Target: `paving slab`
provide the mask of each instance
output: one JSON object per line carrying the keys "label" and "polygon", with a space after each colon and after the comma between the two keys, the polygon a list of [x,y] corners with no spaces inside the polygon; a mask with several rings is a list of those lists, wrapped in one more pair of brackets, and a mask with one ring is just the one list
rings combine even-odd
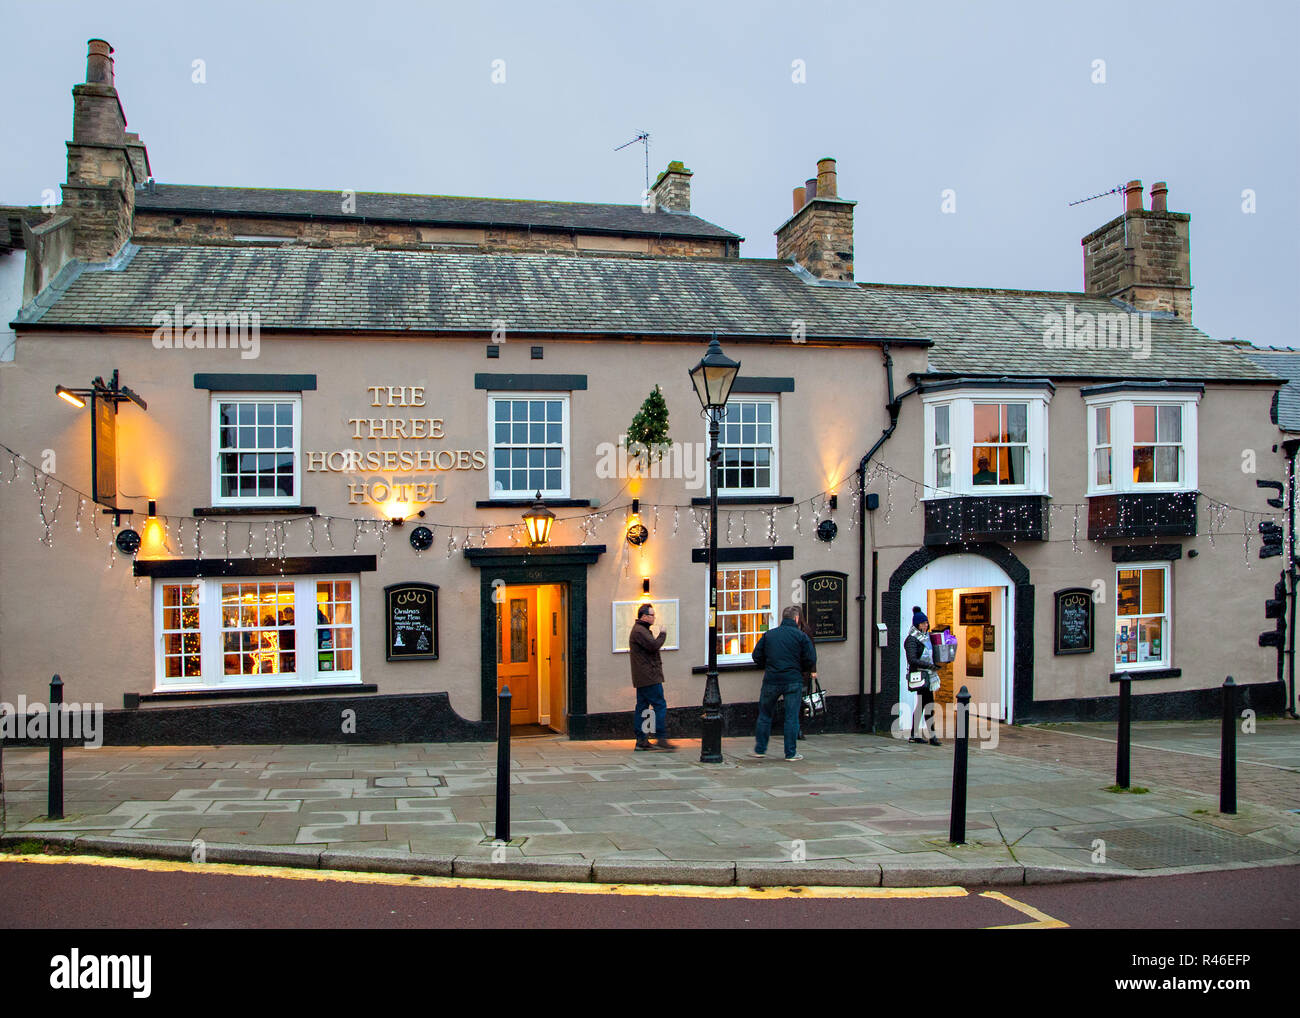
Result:
{"label": "paving slab", "polygon": [[[798,845],[806,879],[832,879],[851,863],[945,883],[1076,879],[1262,864],[1300,855],[1300,777],[1300,724],[1265,720],[1256,735],[1239,739],[1239,814],[1217,814],[1217,727],[1214,722],[1135,726],[1134,779],[1152,790],[1141,797],[1104,791],[1113,777],[1113,725],[1003,728],[998,748],[972,754],[966,823],[970,845],[948,845],[953,748],[916,747],[877,735],[820,735],[800,747],[807,758],[797,764],[746,759],[749,738],[725,739],[723,765],[700,765],[692,742],[673,755],[632,754],[628,740],[574,743],[558,737],[519,741],[512,762],[512,833],[524,841],[504,851],[515,862],[661,866],[644,878],[680,882],[688,872],[714,883],[764,873],[786,880]],[[104,851],[170,852],[187,859],[195,837],[228,852],[247,846],[252,857],[280,847],[362,858],[397,867],[402,857],[491,861],[492,849],[481,844],[496,824],[494,745],[480,743],[382,746],[175,747],[68,749],[65,821],[45,819],[45,757],[39,748],[6,751],[5,834],[12,838],[103,838]],[[1107,862],[1100,868],[1091,862],[1096,840],[1106,841]]]}

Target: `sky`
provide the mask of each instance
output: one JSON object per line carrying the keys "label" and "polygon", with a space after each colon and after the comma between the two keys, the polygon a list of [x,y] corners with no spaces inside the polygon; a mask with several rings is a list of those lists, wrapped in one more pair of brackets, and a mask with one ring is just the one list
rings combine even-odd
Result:
{"label": "sky", "polygon": [[847,0],[621,3],[273,2],[0,2],[0,36],[10,41],[0,71],[5,146],[0,147],[0,204],[36,204],[65,180],[74,83],[84,80],[87,38],[105,38],[115,47],[116,81],[130,130],[141,133],[158,182],[444,194],[637,204],[646,182],[642,147],[614,148],[648,130],[651,176],[677,158],[693,170],[692,211],[745,237],[744,257],[775,257],[774,231],[791,212],[791,189],[815,174],[818,157],[837,158],[840,196],[855,200],[855,266],[858,281],[1061,290],[1083,289],[1081,237],[1121,212],[1119,194],[1068,205],[1131,180],[1168,181],[1170,210],[1190,213],[1194,324],[1216,338],[1238,337],[1261,345],[1300,346],[1300,71],[1292,49],[1300,28],[1300,2],[851,2]]}

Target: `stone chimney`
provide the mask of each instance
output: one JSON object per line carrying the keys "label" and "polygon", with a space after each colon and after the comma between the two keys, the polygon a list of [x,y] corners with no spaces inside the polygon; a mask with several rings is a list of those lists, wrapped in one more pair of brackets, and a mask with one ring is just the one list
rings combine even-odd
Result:
{"label": "stone chimney", "polygon": [[73,137],[67,148],[67,181],[63,186],[63,212],[72,218],[75,232],[73,256],[90,261],[109,260],[131,236],[135,188],[150,176],[147,152],[138,135],[126,132],[126,120],[114,85],[113,48],[104,40],[92,39],[88,44],[86,81],[73,87],[74,107]]}
{"label": "stone chimney", "polygon": [[840,282],[852,282],[854,278],[853,257],[853,209],[856,203],[838,197],[835,159],[825,158],[818,161],[816,178],[810,178],[803,187],[794,188],[794,213],[776,230],[778,259],[793,261],[819,279]]}
{"label": "stone chimney", "polygon": [[1190,322],[1192,315],[1190,269],[1189,214],[1167,211],[1167,183],[1159,182],[1151,187],[1151,209],[1143,209],[1141,180],[1132,180],[1124,187],[1125,213],[1083,238],[1085,292],[1119,300],[1138,310],[1170,312]]}
{"label": "stone chimney", "polygon": [[660,173],[651,189],[655,202],[655,207],[667,211],[689,213],[691,208],[690,191],[690,179],[693,174],[681,161],[671,161],[665,170]]}

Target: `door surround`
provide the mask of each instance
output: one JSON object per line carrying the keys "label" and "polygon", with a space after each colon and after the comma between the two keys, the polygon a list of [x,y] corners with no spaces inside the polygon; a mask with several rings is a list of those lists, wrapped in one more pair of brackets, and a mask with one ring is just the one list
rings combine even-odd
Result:
{"label": "door surround", "polygon": [[900,674],[902,646],[898,635],[902,630],[901,595],[906,582],[924,567],[945,556],[966,553],[978,555],[988,559],[1001,568],[1014,588],[1014,642],[1012,718],[1023,719],[1032,715],[1034,658],[1034,589],[1028,568],[1008,549],[991,541],[961,545],[922,547],[908,556],[891,575],[888,589],[881,594],[882,619],[889,634],[889,643],[882,651],[881,679],[872,724],[873,730],[883,723],[886,732],[893,717],[891,711],[899,704],[898,684],[893,678]]}
{"label": "door surround", "polygon": [[587,692],[587,570],[607,549],[603,544],[536,548],[474,548],[464,550],[465,559],[480,571],[480,610],[481,720],[495,727],[497,679],[496,644],[496,605],[493,599],[494,581],[501,581],[508,585],[526,585],[559,583],[568,584],[568,656],[567,694],[569,739],[580,739],[586,737]]}

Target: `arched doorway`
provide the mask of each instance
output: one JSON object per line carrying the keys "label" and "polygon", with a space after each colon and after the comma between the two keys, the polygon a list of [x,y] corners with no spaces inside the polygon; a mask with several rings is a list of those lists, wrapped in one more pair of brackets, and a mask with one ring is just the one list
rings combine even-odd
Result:
{"label": "arched doorway", "polygon": [[[900,620],[897,638],[900,644],[909,631],[913,608],[918,605],[929,616],[933,633],[947,629],[957,637],[954,662],[937,667],[942,684],[935,698],[941,708],[955,702],[955,693],[965,685],[971,694],[971,714],[1011,723],[1014,715],[1014,641],[1006,638],[1012,632],[1015,615],[1015,585],[1005,571],[993,561],[975,554],[961,553],[940,557],[921,567],[904,583],[900,595]],[[900,653],[897,676],[899,704],[910,706],[917,697],[906,690],[906,658]],[[899,719],[906,726],[911,712]]]}
{"label": "arched doorway", "polygon": [[[895,569],[881,598],[881,618],[887,629],[888,641],[881,654],[881,683],[873,714],[873,726],[887,731],[898,715],[909,715],[915,696],[906,691],[902,648],[915,604],[931,615],[931,591],[947,591],[955,629],[961,623],[961,593],[990,594],[985,607],[979,598],[968,600],[965,630],[991,624],[993,648],[988,651],[986,635],[981,628],[979,648],[970,648],[971,633],[962,632],[965,638],[957,653],[979,650],[987,657],[995,653],[998,666],[997,689],[1007,723],[1029,717],[1033,712],[1034,622],[1034,590],[1027,567],[1007,547],[990,542],[918,548]],[[995,699],[986,693],[994,675],[971,676],[965,667],[966,678],[982,679],[985,703]],[[981,611],[987,611],[989,622],[975,623]]]}

